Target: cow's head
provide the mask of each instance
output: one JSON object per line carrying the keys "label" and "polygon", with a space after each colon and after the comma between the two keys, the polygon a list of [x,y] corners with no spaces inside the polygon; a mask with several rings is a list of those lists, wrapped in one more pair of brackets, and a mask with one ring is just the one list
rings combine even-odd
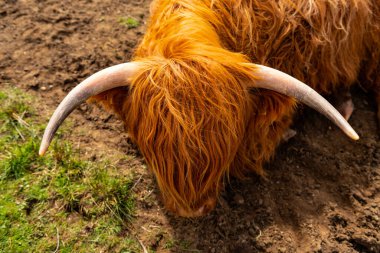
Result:
{"label": "cow's head", "polygon": [[[179,215],[189,217],[199,216],[209,212],[214,208],[218,195],[231,171],[231,165],[239,154],[239,150],[247,138],[260,138],[260,131],[265,131],[264,127],[269,126],[275,119],[269,115],[260,116],[263,121],[267,120],[269,124],[262,124],[251,136],[247,134],[247,127],[251,127],[251,115],[257,113],[257,108],[251,108],[254,101],[260,101],[260,88],[295,98],[319,111],[332,120],[351,138],[358,139],[357,134],[334,108],[311,88],[290,76],[275,69],[249,63],[240,54],[230,53],[228,59],[217,54],[207,57],[186,53],[173,58],[155,58],[137,59],[133,62],[117,65],[98,72],[85,80],[71,91],[55,111],[45,131],[39,154],[44,154],[59,126],[72,110],[90,97],[110,108],[119,115],[124,122],[130,135],[139,148],[156,177],[164,202],[168,209]],[[273,108],[275,114],[277,109]]]}

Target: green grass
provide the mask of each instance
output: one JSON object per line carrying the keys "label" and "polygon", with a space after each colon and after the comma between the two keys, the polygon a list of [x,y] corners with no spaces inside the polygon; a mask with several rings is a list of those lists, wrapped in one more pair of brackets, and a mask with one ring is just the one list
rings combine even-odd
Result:
{"label": "green grass", "polygon": [[137,28],[140,24],[140,22],[134,18],[130,17],[120,17],[119,16],[118,21],[119,24],[124,26],[128,28],[128,29]]}
{"label": "green grass", "polygon": [[140,247],[138,241],[128,234],[130,222],[133,220],[134,200],[131,190],[133,183],[132,176],[120,175],[112,161],[99,160],[95,162],[88,162],[79,151],[72,148],[70,144],[59,138],[66,134],[64,130],[58,133],[58,141],[53,142],[47,154],[43,157],[37,156],[44,125],[47,121],[47,115],[39,115],[38,108],[34,109],[33,104],[39,103],[20,90],[12,88],[0,88],[0,97],[0,161],[0,252],[53,252],[58,248],[60,252],[140,252]]}

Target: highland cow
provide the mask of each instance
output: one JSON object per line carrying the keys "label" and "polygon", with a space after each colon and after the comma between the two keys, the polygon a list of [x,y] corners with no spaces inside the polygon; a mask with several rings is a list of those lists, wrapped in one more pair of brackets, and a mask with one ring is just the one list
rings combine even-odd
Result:
{"label": "highland cow", "polygon": [[297,101],[307,104],[327,116],[354,140],[359,138],[347,121],[353,108],[350,100],[345,101],[341,109],[343,116],[319,94],[328,95],[343,89],[347,90],[361,77],[367,78],[361,85],[373,92],[380,104],[380,4],[378,0],[281,0],[275,1],[241,0],[157,0],[152,3],[150,20],[146,33],[136,51],[132,62],[118,65],[101,71],[88,78],[70,92],[54,113],[45,132],[40,151],[41,155],[45,153],[57,128],[75,107],[89,98],[115,113],[122,119],[131,138],[137,145],[156,178],[166,207],[178,215],[190,217],[203,215],[212,210],[221,191],[230,176],[243,177],[251,170],[263,176],[263,164],[269,160],[291,124]]}

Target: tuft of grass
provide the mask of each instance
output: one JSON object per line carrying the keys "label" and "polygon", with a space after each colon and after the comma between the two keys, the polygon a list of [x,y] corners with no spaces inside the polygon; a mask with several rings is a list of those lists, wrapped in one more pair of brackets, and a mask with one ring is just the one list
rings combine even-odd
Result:
{"label": "tuft of grass", "polygon": [[23,145],[14,147],[8,151],[9,153],[8,157],[4,160],[0,166],[2,173],[1,177],[5,179],[14,179],[19,178],[25,174],[25,172],[32,170],[34,166],[33,161],[39,161],[38,154],[38,144],[34,141],[32,139],[28,139]]}
{"label": "tuft of grass", "polygon": [[137,28],[140,24],[140,22],[136,19],[132,17],[119,17],[118,19],[118,23],[128,28],[128,29]]}
{"label": "tuft of grass", "polygon": [[165,243],[164,242],[163,248],[168,250],[172,250],[176,252],[192,252],[196,253],[200,252],[199,250],[191,248],[191,246],[190,242],[183,240],[168,239]]}
{"label": "tuft of grass", "polygon": [[[40,121],[47,122],[47,116],[39,114],[40,110],[34,109],[33,104],[38,104],[34,99],[20,90],[12,88],[0,88],[0,144],[2,148],[0,155],[0,248],[3,252],[54,252],[59,244],[59,252],[138,252],[140,248],[139,243],[128,232],[129,224],[133,220],[134,206],[134,197],[131,191],[133,176],[120,176],[112,161],[99,160],[95,162],[87,161],[82,153],[76,150],[68,143],[61,140],[53,142],[49,151],[45,156],[39,157],[38,152],[43,126]],[[61,131],[58,135],[58,139],[69,131]]]}
{"label": "tuft of grass", "polygon": [[112,213],[113,217],[121,222],[125,220],[131,220],[134,207],[134,202],[131,196],[130,190],[132,186],[132,180],[126,180],[122,182],[116,177],[109,174],[104,170],[97,170],[92,176],[91,184],[92,190],[92,201],[94,202],[103,203],[97,207],[103,211],[109,210]]}

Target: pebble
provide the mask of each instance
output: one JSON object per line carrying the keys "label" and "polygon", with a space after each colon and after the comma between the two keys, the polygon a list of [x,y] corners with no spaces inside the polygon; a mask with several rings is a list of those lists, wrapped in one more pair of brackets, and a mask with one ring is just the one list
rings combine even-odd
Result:
{"label": "pebble", "polygon": [[243,199],[242,195],[238,194],[235,194],[234,199],[235,202],[240,205],[244,204],[244,197]]}
{"label": "pebble", "polygon": [[82,103],[79,107],[80,110],[83,111],[87,111],[88,109],[88,105],[84,103]]}
{"label": "pebble", "polygon": [[251,236],[256,236],[257,235],[256,231],[252,228],[251,227],[248,231]]}

